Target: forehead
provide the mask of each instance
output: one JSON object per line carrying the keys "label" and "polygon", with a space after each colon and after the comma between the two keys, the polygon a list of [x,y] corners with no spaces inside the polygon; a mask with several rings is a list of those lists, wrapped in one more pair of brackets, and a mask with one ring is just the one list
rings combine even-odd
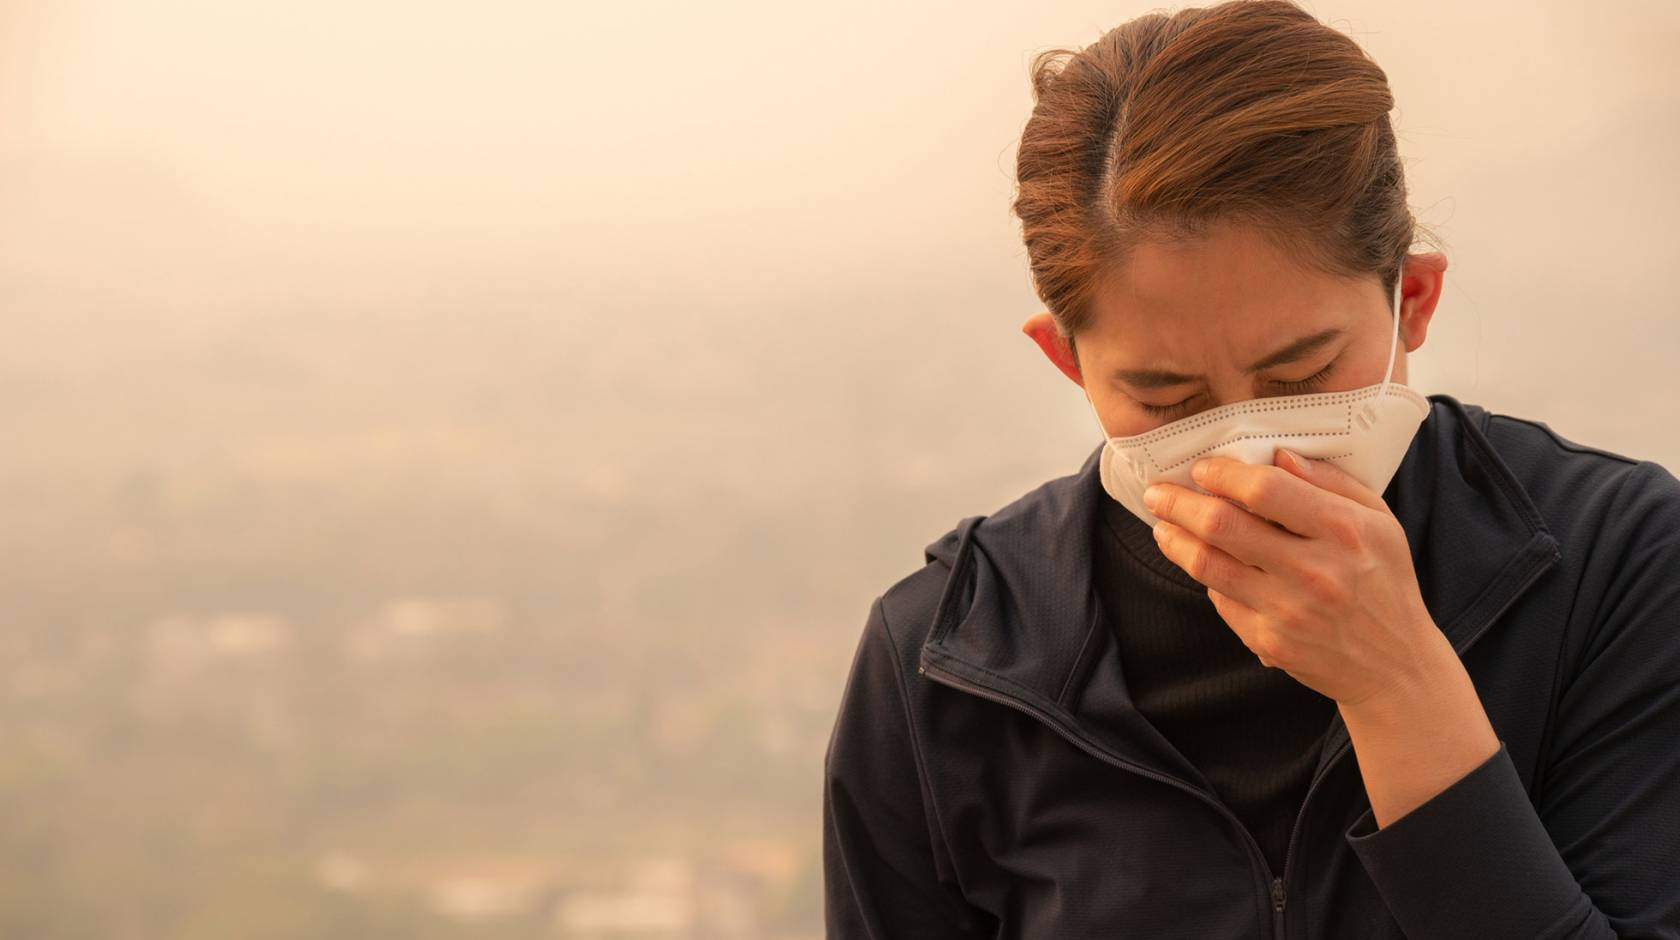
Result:
{"label": "forehead", "polygon": [[1076,341],[1145,366],[1160,364],[1141,360],[1195,359],[1224,352],[1238,357],[1288,337],[1348,324],[1363,301],[1361,283],[1303,266],[1284,249],[1253,230],[1222,224],[1197,237],[1148,240],[1135,245],[1124,262],[1105,276],[1093,298],[1091,319]]}

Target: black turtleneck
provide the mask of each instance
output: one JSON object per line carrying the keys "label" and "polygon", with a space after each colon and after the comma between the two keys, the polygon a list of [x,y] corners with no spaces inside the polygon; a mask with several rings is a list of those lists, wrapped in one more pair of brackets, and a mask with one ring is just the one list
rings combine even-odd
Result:
{"label": "black turtleneck", "polygon": [[1202,774],[1258,841],[1276,876],[1282,874],[1286,844],[1335,708],[1335,701],[1299,683],[1283,670],[1265,667],[1218,614],[1205,589],[1162,553],[1148,525],[1115,500],[1104,497],[1094,553],[1096,591],[1119,647],[1121,668],[1132,700],[1144,717]]}

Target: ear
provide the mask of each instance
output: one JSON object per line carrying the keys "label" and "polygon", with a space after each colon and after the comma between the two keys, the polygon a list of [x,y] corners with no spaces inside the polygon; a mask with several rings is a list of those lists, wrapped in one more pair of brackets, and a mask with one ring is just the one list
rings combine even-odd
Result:
{"label": "ear", "polygon": [[1401,326],[1401,343],[1408,353],[1414,351],[1424,342],[1428,328],[1441,296],[1445,272],[1448,266],[1446,255],[1439,252],[1409,254],[1402,271],[1401,304],[1403,315]]}
{"label": "ear", "polygon": [[1080,369],[1068,340],[1060,334],[1050,313],[1041,312],[1028,318],[1022,326],[1022,332],[1031,337],[1053,364],[1074,383],[1083,387],[1083,381]]}

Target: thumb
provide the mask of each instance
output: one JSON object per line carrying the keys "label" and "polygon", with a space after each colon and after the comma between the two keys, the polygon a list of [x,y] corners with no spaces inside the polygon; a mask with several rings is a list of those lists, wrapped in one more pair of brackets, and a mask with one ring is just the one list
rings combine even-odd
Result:
{"label": "thumb", "polygon": [[1383,512],[1390,511],[1381,496],[1348,473],[1328,460],[1306,458],[1286,448],[1277,447],[1273,461],[1275,465],[1314,485],[1352,500],[1370,508]]}

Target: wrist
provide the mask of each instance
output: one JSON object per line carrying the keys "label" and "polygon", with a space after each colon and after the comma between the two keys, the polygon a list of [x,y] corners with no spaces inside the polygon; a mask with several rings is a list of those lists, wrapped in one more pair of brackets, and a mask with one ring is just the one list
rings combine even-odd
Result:
{"label": "wrist", "polygon": [[1420,758],[1439,758],[1454,754],[1460,762],[1479,752],[1482,758],[1498,749],[1498,740],[1487,717],[1471,677],[1444,635],[1436,631],[1412,658],[1412,668],[1399,672],[1387,687],[1357,703],[1339,703],[1339,708],[1352,736],[1383,740],[1392,748],[1414,748]]}
{"label": "wrist", "polygon": [[1446,637],[1431,623],[1401,668],[1395,670],[1384,685],[1356,701],[1340,701],[1338,705],[1345,718],[1373,726],[1415,724],[1420,714],[1462,692],[1462,686],[1470,685],[1468,674]]}
{"label": "wrist", "polygon": [[1445,637],[1437,632],[1439,643],[1426,643],[1413,668],[1385,689],[1356,704],[1338,703],[1363,773],[1378,827],[1384,827],[1452,784],[1496,753],[1500,744],[1467,671]]}

